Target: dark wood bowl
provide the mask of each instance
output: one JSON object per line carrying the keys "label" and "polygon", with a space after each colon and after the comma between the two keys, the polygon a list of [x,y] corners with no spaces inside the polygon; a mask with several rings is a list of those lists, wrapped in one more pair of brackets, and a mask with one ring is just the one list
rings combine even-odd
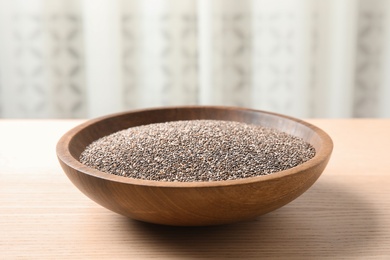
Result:
{"label": "dark wood bowl", "polygon": [[[194,106],[190,107],[174,107],[133,111],[106,116],[88,121],[72,129],[61,138],[57,145],[57,156],[64,171],[75,186],[90,198],[108,209],[131,218],[147,222],[169,225],[184,226],[199,226],[225,224],[250,219],[278,208],[292,201],[306,191],[318,178],[328,163],[333,147],[332,139],[322,130],[304,121],[286,116],[273,113],[242,108],[226,107],[211,107]],[[79,160],[80,153],[92,142],[102,137],[126,128],[147,124],[180,120],[193,120],[195,119],[208,119],[236,121],[265,126],[274,128],[302,138],[316,148],[316,155],[308,161],[296,167],[268,175],[235,180],[207,182],[172,182],[150,181],[118,176],[102,172],[82,164]]]}

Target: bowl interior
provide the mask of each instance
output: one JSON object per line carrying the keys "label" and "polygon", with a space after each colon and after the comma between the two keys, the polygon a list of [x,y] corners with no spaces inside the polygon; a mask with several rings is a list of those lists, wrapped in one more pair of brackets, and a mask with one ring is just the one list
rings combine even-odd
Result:
{"label": "bowl interior", "polygon": [[111,116],[104,117],[89,121],[81,126],[77,130],[69,142],[68,150],[74,159],[79,160],[80,155],[90,143],[102,137],[127,128],[142,125],[172,121],[204,119],[235,121],[264,126],[274,128],[287,133],[301,138],[312,145],[316,150],[316,156],[319,155],[324,147],[324,139],[328,136],[321,130],[303,121],[285,116],[267,112],[244,109],[211,107],[184,107],[180,108],[166,108],[162,109],[137,111],[130,113],[122,113]]}

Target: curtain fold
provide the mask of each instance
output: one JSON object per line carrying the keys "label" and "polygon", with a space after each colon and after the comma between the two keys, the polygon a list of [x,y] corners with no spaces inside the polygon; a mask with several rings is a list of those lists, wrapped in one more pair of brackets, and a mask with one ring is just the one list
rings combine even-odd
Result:
{"label": "curtain fold", "polygon": [[181,105],[222,105],[251,107],[299,117],[390,117],[390,78],[387,72],[390,68],[390,4],[385,0],[245,0],[241,1],[227,0],[67,0],[48,0],[12,1],[0,0],[0,118],[74,118],[93,117],[113,112],[136,108]]}

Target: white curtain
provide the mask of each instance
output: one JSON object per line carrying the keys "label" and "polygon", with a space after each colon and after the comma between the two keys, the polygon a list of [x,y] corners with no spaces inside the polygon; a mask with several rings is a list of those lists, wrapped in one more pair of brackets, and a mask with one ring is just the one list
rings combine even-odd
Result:
{"label": "white curtain", "polygon": [[137,108],[182,105],[224,105],[256,108],[301,117],[390,117],[390,1],[382,0],[150,0],[42,0],[16,1],[0,0],[0,118],[66,118],[93,117],[113,112]]}

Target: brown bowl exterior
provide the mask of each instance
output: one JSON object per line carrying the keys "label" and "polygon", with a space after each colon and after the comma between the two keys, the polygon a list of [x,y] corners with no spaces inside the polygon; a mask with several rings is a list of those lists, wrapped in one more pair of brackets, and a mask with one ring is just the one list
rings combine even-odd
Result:
{"label": "brown bowl exterior", "polygon": [[[59,141],[57,145],[57,156],[64,171],[75,186],[91,199],[110,210],[137,220],[159,224],[182,226],[196,226],[217,225],[231,223],[253,218],[276,209],[292,201],[306,191],[318,178],[328,163],[333,147],[332,139],[322,130],[304,121],[278,114],[244,108],[192,106],[193,107],[174,107],[139,110],[106,116],[88,121],[74,128],[65,134]],[[83,165],[79,161],[80,154],[90,143],[104,136],[130,127],[154,123],[182,120],[194,120],[196,119],[210,119],[245,122],[274,128],[302,138],[314,146],[316,153],[315,157],[305,163],[293,168],[268,175],[235,180],[207,182],[166,182],[142,180],[118,176],[102,172]]]}

